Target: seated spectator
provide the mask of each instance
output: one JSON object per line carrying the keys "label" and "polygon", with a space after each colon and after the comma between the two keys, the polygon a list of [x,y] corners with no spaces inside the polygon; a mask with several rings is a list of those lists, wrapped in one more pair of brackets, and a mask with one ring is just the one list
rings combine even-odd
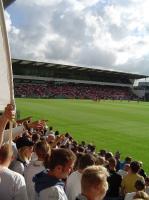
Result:
{"label": "seated spectator", "polygon": [[38,174],[33,178],[33,182],[35,183],[36,199],[39,200],[50,200],[48,199],[55,200],[60,200],[58,199],[64,200],[68,200],[66,195],[64,191],[64,184],[62,181],[62,179],[66,179],[72,170],[76,157],[74,153],[72,151],[64,149],[54,149],[52,151],[50,160],[46,163],[45,163],[49,171],[44,171]]}
{"label": "seated spectator", "polygon": [[81,194],[78,195],[76,199],[77,200],[98,200],[96,199],[102,200],[105,195],[108,188],[107,178],[108,174],[107,169],[102,166],[98,166],[92,165],[94,166],[87,167],[83,172],[81,180]]}
{"label": "seated spectator", "polygon": [[140,166],[139,162],[135,161],[133,161],[132,163],[131,161],[129,173],[125,176],[124,177],[122,181],[122,191],[125,196],[126,193],[135,192],[135,190],[136,192],[135,183],[137,180],[141,180],[144,181],[144,178],[138,174],[139,170],[140,170]]}
{"label": "seated spectator", "polygon": [[12,157],[12,152],[8,144],[4,144],[4,145],[0,147],[0,199],[5,200],[28,200],[27,195],[26,186],[25,181],[23,176],[9,169],[8,168],[8,167],[10,164]]}
{"label": "seated spectator", "polygon": [[75,199],[81,192],[81,179],[83,170],[87,167],[95,164],[95,159],[92,155],[88,154],[85,154],[81,156],[79,160],[78,166],[78,170],[73,172],[67,179],[66,186],[66,193],[69,200],[75,200]]}

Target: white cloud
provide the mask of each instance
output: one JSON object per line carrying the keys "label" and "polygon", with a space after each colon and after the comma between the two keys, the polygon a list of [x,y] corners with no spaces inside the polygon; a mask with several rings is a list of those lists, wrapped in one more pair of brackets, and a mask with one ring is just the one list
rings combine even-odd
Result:
{"label": "white cloud", "polygon": [[148,13],[149,4],[149,0],[77,0],[49,0],[51,1],[43,0],[25,0],[27,1],[18,0],[9,7],[9,15],[6,11],[7,26],[9,33],[11,48],[13,57],[29,59],[34,59],[46,61],[54,60],[58,62],[64,62],[84,65],[97,66],[102,66],[105,68],[112,68],[116,70],[121,70],[149,74],[149,70],[148,66],[149,62],[148,55],[149,57],[149,11]]}

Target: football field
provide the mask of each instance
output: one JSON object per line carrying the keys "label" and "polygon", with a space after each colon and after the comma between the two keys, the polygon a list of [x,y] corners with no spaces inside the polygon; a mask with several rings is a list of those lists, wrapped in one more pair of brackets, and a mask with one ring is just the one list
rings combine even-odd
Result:
{"label": "football field", "polygon": [[143,161],[146,171],[149,172],[149,158],[148,154],[149,148],[149,103],[144,102],[112,101],[103,101],[97,102],[89,100],[66,100],[52,99],[48,100],[40,99],[16,99],[17,110],[20,110],[21,114],[21,118],[32,116],[34,120],[39,119],[45,119],[49,120],[48,123],[49,126],[53,126],[54,130],[59,130],[60,133],[70,132],[73,137],[78,141],[84,141],[95,144],[97,151],[100,149],[106,149],[113,152],[119,150],[121,153],[123,159],[126,156],[131,156],[135,159]]}

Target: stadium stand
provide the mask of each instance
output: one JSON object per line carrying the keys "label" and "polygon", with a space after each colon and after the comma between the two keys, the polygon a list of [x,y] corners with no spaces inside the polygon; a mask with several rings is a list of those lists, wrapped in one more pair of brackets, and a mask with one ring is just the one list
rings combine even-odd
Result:
{"label": "stadium stand", "polygon": [[73,66],[59,64],[30,61],[13,59],[12,61],[13,65],[14,80],[15,92],[16,97],[26,97],[49,98],[67,98],[90,99],[104,99],[134,100],[138,98],[133,92],[132,90],[135,79],[145,78],[147,76],[141,75],[133,74],[103,70],[98,69],[94,68]]}

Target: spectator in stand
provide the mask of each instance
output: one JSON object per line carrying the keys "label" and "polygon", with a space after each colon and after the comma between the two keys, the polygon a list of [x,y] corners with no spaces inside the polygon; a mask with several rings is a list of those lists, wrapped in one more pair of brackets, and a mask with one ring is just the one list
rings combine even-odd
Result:
{"label": "spectator in stand", "polygon": [[28,199],[29,200],[33,200],[35,199],[35,195],[34,184],[32,180],[35,175],[36,174],[44,170],[45,170],[44,162],[46,162],[50,159],[51,151],[49,144],[44,140],[42,141],[38,141],[40,142],[36,143],[34,149],[37,156],[37,160],[33,161],[25,168],[24,175],[27,187]]}
{"label": "spectator in stand", "polygon": [[135,192],[136,190],[135,186],[135,182],[138,180],[140,180],[144,181],[144,178],[138,174],[138,173],[140,169],[140,163],[137,161],[133,161],[132,163],[131,161],[129,173],[125,176],[124,177],[122,181],[122,192],[125,196],[126,193]]}
{"label": "spectator in stand", "polygon": [[147,193],[142,191],[138,191],[133,198],[133,199],[144,200],[149,200],[149,197]]}
{"label": "spectator in stand", "polygon": [[50,126],[49,129],[48,135],[49,134],[55,135],[55,131],[54,133],[53,128],[54,127]]}
{"label": "spectator in stand", "polygon": [[24,175],[25,166],[26,167],[27,167],[31,159],[32,154],[33,150],[33,146],[34,144],[31,140],[26,137],[21,137],[17,139],[16,144],[18,151],[18,156],[16,160],[11,167],[12,170],[17,172],[23,175]]}
{"label": "spectator in stand", "polygon": [[106,150],[102,149],[101,149],[98,154],[100,155],[98,156],[105,157],[106,153],[107,153]]}
{"label": "spectator in stand", "polygon": [[108,168],[109,176],[107,180],[109,185],[109,188],[106,194],[106,198],[108,199],[115,198],[119,198],[120,196],[120,190],[122,179],[121,175],[119,175],[116,171],[116,167],[117,163],[115,158],[113,157],[112,157],[107,161],[109,161]]}
{"label": "spectator in stand", "polygon": [[116,169],[116,171],[120,170],[120,164],[121,166],[120,157],[120,152],[118,150],[115,154],[115,158],[117,162]]}
{"label": "spectator in stand", "polygon": [[101,166],[97,166],[93,165],[94,166],[87,167],[83,172],[81,180],[81,192],[76,199],[77,200],[102,200],[104,197],[108,188],[107,178],[108,174],[107,169]]}
{"label": "spectator in stand", "polygon": [[54,83],[40,85],[38,84],[27,83],[25,84],[15,83],[15,95],[21,97],[57,97],[66,98],[91,99],[95,100],[102,99],[111,99],[115,100],[130,99],[135,99],[136,97],[128,88],[124,87],[125,88],[110,86],[102,86],[94,85],[82,84],[76,83],[78,84],[72,83],[66,83],[61,85],[57,85]]}
{"label": "spectator in stand", "polygon": [[118,172],[118,174],[119,174],[123,177],[128,174],[130,168],[130,164],[125,164],[124,167],[124,169],[120,169]]}
{"label": "spectator in stand", "polygon": [[128,156],[127,156],[124,161],[124,162],[121,163],[120,168],[121,169],[123,169],[125,164],[130,164],[132,161],[132,157]]}
{"label": "spectator in stand", "polygon": [[44,171],[36,175],[33,179],[34,183],[35,181],[36,199],[39,200],[50,200],[48,199],[55,200],[68,200],[66,195],[64,191],[64,184],[62,181],[62,179],[66,179],[72,170],[76,157],[74,153],[72,151],[64,149],[53,149],[52,151],[50,160],[46,163],[45,163],[49,171]]}
{"label": "spectator in stand", "polygon": [[143,168],[143,164],[141,160],[140,162],[139,160],[140,166],[139,174],[145,178],[146,178],[147,175]]}
{"label": "spectator in stand", "polygon": [[149,196],[149,177],[146,177],[145,179],[145,183],[146,187],[145,191]]}
{"label": "spectator in stand", "polygon": [[0,193],[1,197],[0,198],[3,200],[28,200],[27,195],[26,186],[25,181],[23,176],[9,169],[8,168],[8,167],[10,164],[12,157],[12,153],[11,149],[8,144],[5,144],[0,147]]}
{"label": "spectator in stand", "polygon": [[95,164],[95,159],[92,155],[88,154],[85,154],[81,156],[79,160],[78,166],[78,170],[73,172],[67,179],[66,186],[66,193],[69,200],[75,200],[77,196],[81,193],[81,179],[83,170],[87,167]]}
{"label": "spectator in stand", "polygon": [[110,163],[107,161],[106,161],[104,157],[100,156],[97,155],[96,158],[96,165],[99,165],[106,166]]}
{"label": "spectator in stand", "polygon": [[137,180],[135,184],[136,192],[127,193],[124,200],[132,200],[134,196],[135,196],[137,192],[141,191],[145,192],[145,182],[141,180]]}
{"label": "spectator in stand", "polygon": [[105,160],[107,161],[111,158],[113,157],[113,153],[111,152],[107,152],[105,155]]}

